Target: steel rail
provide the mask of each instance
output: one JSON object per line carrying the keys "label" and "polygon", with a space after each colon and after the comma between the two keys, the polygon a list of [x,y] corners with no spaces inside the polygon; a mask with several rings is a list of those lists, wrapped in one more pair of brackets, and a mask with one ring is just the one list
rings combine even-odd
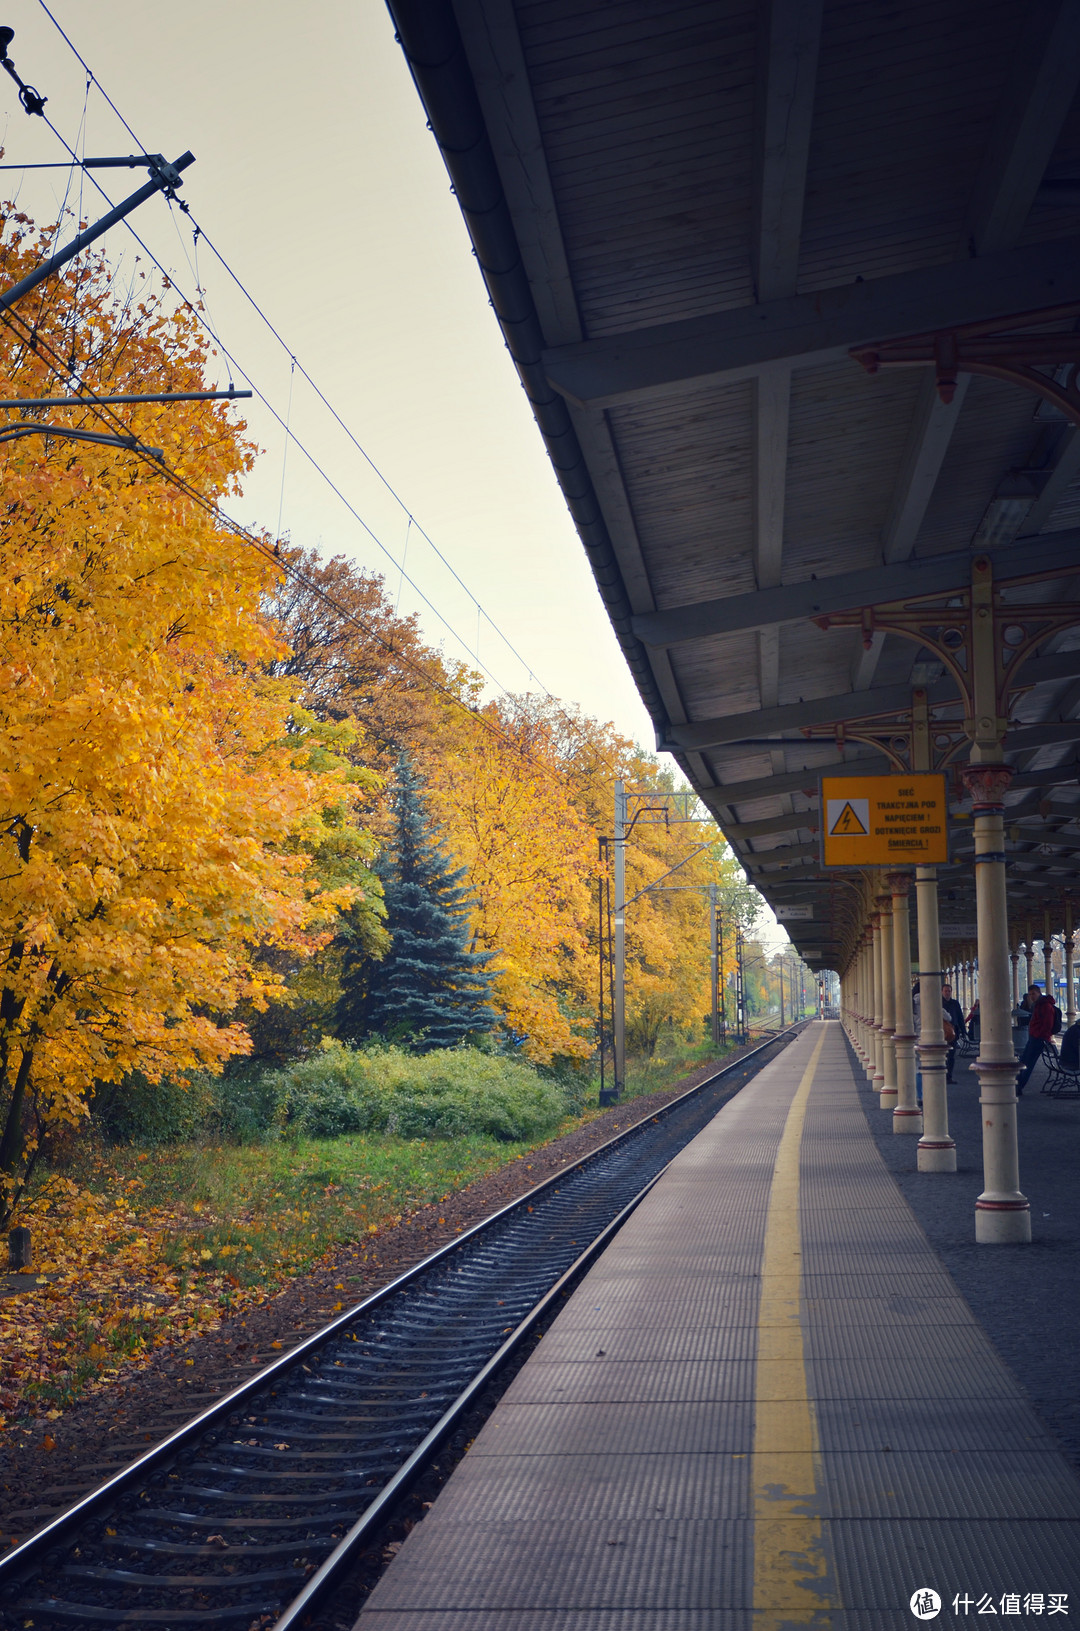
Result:
{"label": "steel rail", "polygon": [[[0,1560],[0,1614],[11,1613],[15,1603],[11,1588],[108,1510],[153,1475],[174,1465],[180,1453],[200,1442],[289,1373],[297,1369],[357,1323],[483,1236],[496,1234],[497,1226],[552,1195],[636,1137],[647,1137],[650,1126],[667,1122],[680,1108],[791,1035],[804,1023],[798,1022],[773,1035],[652,1114],[635,1123],[476,1224],[331,1321],[241,1384],[58,1516]],[[564,1290],[599,1253],[670,1163],[664,1163],[543,1292],[502,1344],[481,1361],[476,1372],[396,1469],[278,1619],[273,1631],[289,1631],[338,1580],[351,1561],[426,1465],[491,1379],[521,1345]],[[207,1615],[179,1611],[177,1624],[226,1619],[230,1609]],[[215,1579],[205,1576],[206,1585],[242,1586],[254,1578],[240,1574]],[[138,1616],[145,1624],[170,1624],[168,1613],[149,1609]],[[148,1587],[166,1584],[169,1577],[145,1576]],[[98,1577],[121,1580],[120,1571],[97,1571]],[[54,1604],[34,1603],[35,1614],[48,1613]],[[122,1611],[114,1623],[134,1623]],[[141,1577],[132,1573],[122,1579],[136,1585]],[[110,1613],[103,1609],[97,1623],[107,1622]],[[316,1385],[334,1386],[333,1375]],[[56,1603],[57,1620],[63,1617],[62,1605]],[[243,1491],[235,1491],[237,1505],[243,1501]],[[334,1498],[322,1494],[322,1504]]]}

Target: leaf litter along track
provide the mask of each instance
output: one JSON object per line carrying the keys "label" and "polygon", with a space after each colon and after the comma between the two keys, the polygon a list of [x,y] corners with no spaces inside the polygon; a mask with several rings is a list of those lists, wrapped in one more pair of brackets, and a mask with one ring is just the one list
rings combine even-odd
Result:
{"label": "leaf litter along track", "polygon": [[380,1523],[389,1515],[387,1485],[406,1487],[402,1470],[561,1279],[710,1119],[732,1090],[731,1077],[752,1075],[784,1046],[793,1029],[728,1066],[648,1121],[640,1123],[488,1221],[318,1333],[112,1482],[0,1562],[0,1624],[5,1628],[93,1626],[213,1626],[228,1631],[273,1625],[332,1554],[345,1565],[343,1537],[360,1544],[357,1523],[380,1500]]}

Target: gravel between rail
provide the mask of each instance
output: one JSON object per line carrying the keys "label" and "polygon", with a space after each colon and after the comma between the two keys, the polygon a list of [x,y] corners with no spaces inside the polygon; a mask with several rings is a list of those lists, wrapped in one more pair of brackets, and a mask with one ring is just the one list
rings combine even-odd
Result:
{"label": "gravel between rail", "polygon": [[[10,1430],[0,1442],[0,1545],[7,1547],[25,1537],[206,1406],[327,1321],[336,1303],[353,1304],[529,1189],[712,1075],[719,1063],[709,1063],[663,1091],[631,1100],[608,1110],[584,1126],[513,1161],[439,1203],[418,1210],[394,1228],[338,1253],[273,1297],[203,1337],[160,1351],[148,1364],[131,1371],[106,1390],[76,1403],[55,1424],[36,1420],[29,1430]],[[747,1050],[737,1049],[723,1058],[725,1067]]]}

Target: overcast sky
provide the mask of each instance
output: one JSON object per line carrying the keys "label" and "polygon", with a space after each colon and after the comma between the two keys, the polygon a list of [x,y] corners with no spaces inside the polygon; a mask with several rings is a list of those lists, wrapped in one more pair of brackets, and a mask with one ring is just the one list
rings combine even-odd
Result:
{"label": "overcast sky", "polygon": [[[243,410],[264,453],[237,514],[274,529],[279,515],[292,540],[381,571],[403,611],[420,611],[426,636],[454,656],[475,653],[511,691],[545,687],[652,747],[651,725],[623,663],[486,296],[446,174],[380,0],[321,0],[305,7],[268,0],[49,0],[50,9],[145,148],[174,158],[189,148],[197,155],[181,189],[191,213],[287,343],[280,347],[204,243],[197,262],[210,319],[234,357],[276,410],[290,425],[357,513],[353,515],[293,443],[283,471],[284,432],[264,407]],[[2,18],[17,30],[10,52],[22,76],[49,97],[47,113],[78,152],[94,156],[127,154],[132,142],[45,12],[38,0],[9,0]],[[186,293],[196,284],[192,221],[155,197],[131,221]],[[8,165],[63,158],[50,129],[18,107],[14,85],[0,75],[0,133]],[[5,192],[41,221],[54,217],[72,178],[58,171],[6,177]],[[305,367],[406,507],[399,506],[300,377],[290,378],[290,352]],[[109,232],[105,248],[123,280],[139,250],[123,224]],[[89,182],[73,179],[70,202],[92,217],[107,207]],[[135,188],[137,175],[124,171],[98,174],[114,201]],[[464,592],[408,520],[410,511],[465,583]],[[524,666],[505,648],[492,622],[522,654]],[[400,575],[407,541],[405,570],[435,610]]]}

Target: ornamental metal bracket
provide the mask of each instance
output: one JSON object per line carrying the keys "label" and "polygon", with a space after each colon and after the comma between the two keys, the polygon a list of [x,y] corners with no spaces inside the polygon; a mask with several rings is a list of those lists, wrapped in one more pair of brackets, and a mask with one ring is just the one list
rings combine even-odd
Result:
{"label": "ornamental metal bracket", "polygon": [[941,715],[955,712],[960,700],[928,706],[925,688],[913,688],[911,708],[890,710],[886,713],[851,718],[838,724],[802,727],[802,734],[809,739],[832,740],[840,751],[848,743],[859,742],[882,754],[898,773],[943,769],[953,764],[970,743],[962,720]]}
{"label": "ornamental metal bracket", "polygon": [[935,366],[938,393],[945,404],[953,402],[959,372],[981,374],[1024,387],[1053,404],[1072,422],[1080,427],[1080,333],[1076,332],[1080,302],[852,348],[850,355],[872,375],[887,366]]}
{"label": "ornamental metal bracket", "polygon": [[1022,684],[1016,680],[1024,662],[1052,633],[1080,624],[1080,604],[1061,602],[1035,603],[1004,599],[1004,593],[1016,594],[1015,579],[1003,590],[994,587],[990,558],[981,555],[973,558],[971,586],[961,592],[914,597],[814,618],[819,627],[858,627],[868,648],[876,630],[894,633],[934,653],[949,671],[958,688],[963,709],[962,735],[971,743],[973,763],[1000,759],[1002,741],[1009,726],[1008,709],[1012,694],[1031,685],[1031,679]]}

